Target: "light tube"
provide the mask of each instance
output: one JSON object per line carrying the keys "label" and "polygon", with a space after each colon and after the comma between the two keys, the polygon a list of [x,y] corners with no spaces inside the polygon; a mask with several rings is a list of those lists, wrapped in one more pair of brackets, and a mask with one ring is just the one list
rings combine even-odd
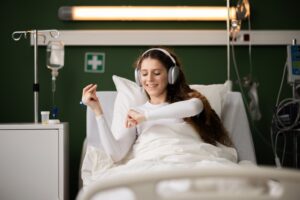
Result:
{"label": "light tube", "polygon": [[[61,20],[82,21],[226,21],[228,16],[228,12],[227,7],[217,6],[64,6],[59,8],[59,12],[58,15]],[[230,19],[234,19],[236,15],[235,7],[231,7],[229,13]]]}

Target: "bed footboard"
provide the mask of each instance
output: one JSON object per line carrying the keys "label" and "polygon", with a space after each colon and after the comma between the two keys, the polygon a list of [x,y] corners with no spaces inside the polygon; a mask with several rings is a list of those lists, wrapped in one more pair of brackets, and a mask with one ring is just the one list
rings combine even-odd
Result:
{"label": "bed footboard", "polygon": [[[198,199],[210,199],[214,200],[219,199],[253,199],[262,200],[271,199],[294,200],[299,199],[300,193],[300,172],[295,170],[287,169],[279,169],[267,167],[254,167],[232,168],[212,168],[185,170],[172,170],[160,172],[150,172],[146,174],[139,174],[119,176],[117,178],[103,179],[99,182],[92,184],[87,188],[82,189],[77,196],[77,200],[99,199],[93,197],[99,193],[119,188],[128,188],[132,193],[134,198],[130,199],[156,200],[185,199],[183,200]],[[272,192],[268,191],[259,193],[255,192],[237,193],[209,191],[203,191],[199,192],[195,191],[191,192],[186,192],[172,193],[168,195],[159,194],[158,185],[162,183],[162,182],[178,180],[195,180],[208,179],[206,178],[220,179],[225,180],[234,178],[239,180],[243,180],[259,182],[273,182],[277,186],[274,188],[269,188]],[[124,199],[124,197],[117,196],[113,199]]]}

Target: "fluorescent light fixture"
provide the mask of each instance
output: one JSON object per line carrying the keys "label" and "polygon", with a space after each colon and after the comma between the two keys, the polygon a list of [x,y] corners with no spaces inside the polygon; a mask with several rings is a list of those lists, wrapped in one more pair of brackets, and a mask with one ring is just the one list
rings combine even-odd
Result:
{"label": "fluorescent light fixture", "polygon": [[61,20],[82,21],[226,21],[229,14],[230,19],[236,19],[236,7],[231,7],[228,14],[227,6],[215,6],[64,6],[59,8],[58,16]]}

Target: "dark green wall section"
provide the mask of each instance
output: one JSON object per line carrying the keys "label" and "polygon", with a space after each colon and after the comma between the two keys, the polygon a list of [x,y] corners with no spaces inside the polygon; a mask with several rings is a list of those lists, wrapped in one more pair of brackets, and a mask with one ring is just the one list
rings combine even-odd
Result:
{"label": "dark green wall section", "polygon": [[[1,24],[1,73],[0,123],[17,122],[33,122],[33,95],[32,91],[33,75],[33,49],[29,44],[29,40],[24,39],[15,43],[11,38],[12,31],[34,29],[160,29],[225,29],[225,23],[221,22],[63,22],[58,19],[57,14],[59,6],[74,5],[226,5],[226,0],[214,0],[200,1],[196,0],[182,1],[177,0],[169,1],[153,0],[149,1],[143,0],[138,1],[130,0],[98,1],[94,0],[74,1],[60,0],[46,1],[30,0],[26,1],[18,0],[3,1],[0,14]],[[73,200],[77,193],[79,162],[83,140],[85,136],[85,110],[79,106],[82,88],[89,83],[97,83],[100,90],[110,90],[115,89],[111,78],[113,74],[133,79],[133,65],[136,57],[148,47],[140,46],[136,47],[124,46],[68,47],[65,52],[65,66],[59,73],[57,84],[56,101],[60,111],[60,120],[70,123],[70,196]],[[286,46],[253,46],[252,51],[253,73],[254,77],[259,83],[259,89],[260,105],[263,117],[259,122],[255,122],[255,128],[253,135],[257,158],[260,165],[274,165],[270,142],[269,130],[272,113],[282,74],[283,67],[286,59]],[[209,84],[214,83],[223,83],[226,79],[226,47],[196,46],[173,46],[172,49],[177,53],[181,60],[189,83]],[[299,11],[300,4],[298,0],[275,1],[269,0],[252,0],[251,5],[251,27],[256,30],[279,29],[300,30]],[[45,47],[39,47],[39,56],[40,110],[49,110],[51,106],[51,80],[50,73],[45,64]],[[84,52],[104,52],[106,56],[106,71],[102,74],[84,73]],[[242,77],[246,76],[249,72],[249,66],[248,47],[235,47],[238,66]],[[291,89],[285,82],[282,97],[290,97]],[[231,77],[235,82],[236,76],[232,67]],[[291,157],[293,153],[289,149],[286,157]],[[234,83],[234,89],[239,90],[237,84]],[[247,29],[246,25],[242,26]]]}

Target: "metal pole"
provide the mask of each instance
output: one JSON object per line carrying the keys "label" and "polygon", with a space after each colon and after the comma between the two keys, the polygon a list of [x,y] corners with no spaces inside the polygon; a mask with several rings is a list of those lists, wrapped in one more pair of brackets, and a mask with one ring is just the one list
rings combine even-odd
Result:
{"label": "metal pole", "polygon": [[37,50],[38,44],[38,30],[35,30],[33,34],[34,34],[34,68],[34,82],[33,86],[34,98],[34,123],[38,123],[38,113],[39,109],[38,94],[39,90],[38,77],[38,48]]}
{"label": "metal pole", "polygon": [[227,0],[227,10],[228,14],[226,23],[227,25],[227,79],[229,82],[230,78],[230,0]]}

